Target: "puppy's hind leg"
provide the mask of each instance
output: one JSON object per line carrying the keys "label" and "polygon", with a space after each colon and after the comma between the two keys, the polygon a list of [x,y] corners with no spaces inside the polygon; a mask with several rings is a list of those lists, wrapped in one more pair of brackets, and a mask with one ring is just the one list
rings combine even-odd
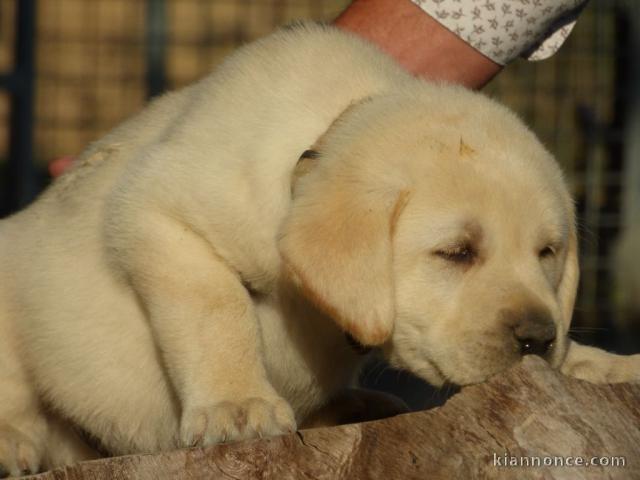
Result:
{"label": "puppy's hind leg", "polygon": [[71,425],[57,416],[49,414],[48,417],[48,433],[46,450],[43,462],[44,469],[50,469],[73,464],[85,460],[100,458],[102,456],[87,444],[76,430],[73,429]]}
{"label": "puppy's hind leg", "polygon": [[0,319],[0,478],[23,476],[59,466],[68,465],[79,461],[100,456],[85,444],[71,427],[44,410],[20,360],[15,339],[11,334],[5,320]]}
{"label": "puppy's hind leg", "polygon": [[27,376],[18,354],[15,338],[11,336],[5,318],[0,318],[0,478],[10,476],[19,476],[37,472],[41,467],[45,447],[47,432],[47,422],[41,411],[39,400]]}

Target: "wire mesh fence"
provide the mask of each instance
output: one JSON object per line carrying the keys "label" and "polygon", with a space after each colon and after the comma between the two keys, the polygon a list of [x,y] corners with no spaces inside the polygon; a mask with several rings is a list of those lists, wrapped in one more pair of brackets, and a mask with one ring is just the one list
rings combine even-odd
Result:
{"label": "wire mesh fence", "polygon": [[[48,0],[38,2],[36,30],[36,94],[34,132],[35,163],[41,172],[57,157],[78,154],[87,144],[142,107],[151,94],[161,88],[177,88],[203,76],[237,46],[268,33],[277,26],[300,18],[331,20],[350,2],[343,0]],[[582,280],[576,315],[579,325],[599,329],[582,340],[603,345],[612,342],[614,332],[610,261],[610,251],[621,226],[622,138],[629,58],[626,48],[627,26],[623,1],[593,0],[582,15],[571,37],[557,55],[541,63],[518,61],[491,83],[486,92],[517,110],[564,166],[577,202],[582,235]],[[15,35],[14,14],[18,0],[0,1],[0,71],[11,70]],[[0,94],[0,164],[5,172],[8,148],[9,100],[7,94]],[[162,41],[162,51],[157,50],[158,39]],[[149,64],[160,57],[158,66]]]}

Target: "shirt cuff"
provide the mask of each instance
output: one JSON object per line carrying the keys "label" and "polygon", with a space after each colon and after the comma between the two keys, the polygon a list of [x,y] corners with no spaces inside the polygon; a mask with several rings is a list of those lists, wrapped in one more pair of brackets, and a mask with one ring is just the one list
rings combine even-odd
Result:
{"label": "shirt cuff", "polygon": [[577,17],[586,4],[588,0],[411,0],[418,6],[442,25],[481,53],[500,65],[505,65],[521,55],[530,60],[541,60],[549,57],[557,51],[571,32]]}

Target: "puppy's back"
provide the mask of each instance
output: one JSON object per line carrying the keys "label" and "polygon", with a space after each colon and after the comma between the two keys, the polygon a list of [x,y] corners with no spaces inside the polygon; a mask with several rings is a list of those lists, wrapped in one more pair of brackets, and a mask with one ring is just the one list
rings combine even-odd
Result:
{"label": "puppy's back", "polygon": [[[164,96],[88,148],[70,171],[61,176],[33,205],[0,224],[0,281],[5,299],[0,298],[0,325],[12,325],[24,350],[21,360],[29,366],[39,392],[46,392],[50,404],[90,431],[97,425],[110,424],[109,433],[94,431],[114,452],[167,447],[173,443],[179,413],[142,310],[133,291],[113,266],[112,255],[128,251],[126,231],[121,227],[129,222],[145,222],[149,211],[169,213],[206,239],[243,278],[267,283],[278,273],[280,260],[275,243],[277,229],[288,208],[290,197],[290,174],[301,152],[310,147],[349,104],[411,78],[392,62],[364,42],[332,28],[306,24],[277,33],[237,51],[210,76],[189,87]],[[121,386],[136,386],[133,392]]]}

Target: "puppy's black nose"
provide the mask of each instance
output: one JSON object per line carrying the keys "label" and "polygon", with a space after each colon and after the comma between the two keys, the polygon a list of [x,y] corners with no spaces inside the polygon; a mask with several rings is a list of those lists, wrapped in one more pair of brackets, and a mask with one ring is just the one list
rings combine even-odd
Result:
{"label": "puppy's black nose", "polygon": [[526,355],[530,354],[537,355],[544,357],[553,347],[555,336],[548,340],[543,340],[532,338],[519,338],[517,339],[520,345],[520,350],[522,355]]}
{"label": "puppy's black nose", "polygon": [[521,354],[523,355],[532,354],[544,357],[552,350],[554,342],[556,338],[556,328],[552,318],[547,311],[539,309],[530,309],[523,312],[513,328],[515,338],[519,345]]}

